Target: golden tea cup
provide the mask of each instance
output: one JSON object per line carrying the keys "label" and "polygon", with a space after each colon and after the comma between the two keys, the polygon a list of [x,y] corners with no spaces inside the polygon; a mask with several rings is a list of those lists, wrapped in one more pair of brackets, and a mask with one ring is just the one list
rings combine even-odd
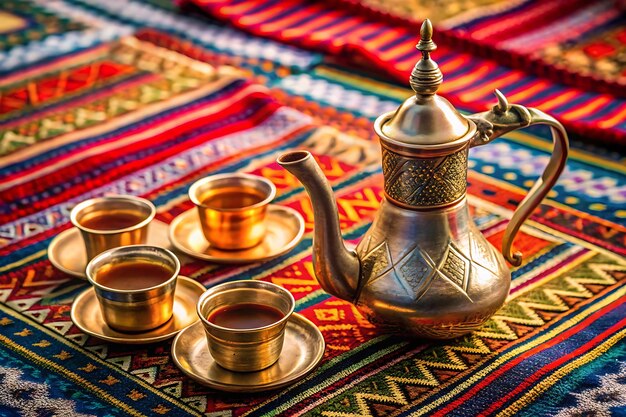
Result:
{"label": "golden tea cup", "polygon": [[227,250],[239,250],[254,247],[262,241],[266,232],[265,218],[268,204],[272,201],[276,193],[276,189],[273,183],[265,178],[248,174],[236,173],[234,174],[222,174],[206,177],[195,182],[189,189],[190,200],[196,205],[203,233],[207,241],[217,248]]}
{"label": "golden tea cup", "polygon": [[[282,350],[286,325],[295,308],[295,299],[289,291],[277,285],[263,281],[241,280],[218,285],[206,291],[200,298],[197,305],[197,312],[203,324],[207,338],[209,350],[216,363],[230,371],[245,372],[262,370],[274,364],[278,359]],[[280,311],[283,316],[280,320],[263,327],[241,329],[223,327],[209,321],[208,317],[216,310],[237,304],[254,304],[271,307]]]}
{"label": "golden tea cup", "polygon": [[[156,207],[149,201],[139,197],[127,195],[118,195],[90,199],[80,203],[73,208],[70,215],[71,223],[80,230],[85,245],[88,261],[103,251],[116,247],[146,243],[148,235],[148,227],[156,213]],[[111,228],[94,228],[89,225],[95,220],[102,219],[101,222],[106,223],[106,218],[115,219],[116,217],[123,216],[130,221],[134,219],[133,223],[128,223],[125,227]]]}
{"label": "golden tea cup", "polygon": [[[111,249],[101,253],[92,259],[87,266],[86,272],[88,281],[93,285],[105,322],[113,329],[125,332],[135,332],[146,331],[161,326],[172,317],[176,282],[180,269],[180,263],[177,257],[170,251],[159,247],[144,245],[133,245]],[[98,273],[119,264],[134,262],[147,262],[162,266],[171,271],[171,276],[159,284],[144,288],[130,290],[113,288],[104,285],[98,281]]]}

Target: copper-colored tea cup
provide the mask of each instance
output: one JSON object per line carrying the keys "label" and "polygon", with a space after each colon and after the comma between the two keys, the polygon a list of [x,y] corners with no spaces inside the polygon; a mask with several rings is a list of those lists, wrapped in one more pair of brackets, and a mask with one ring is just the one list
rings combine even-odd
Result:
{"label": "copper-colored tea cup", "polygon": [[273,183],[266,178],[248,174],[237,173],[233,174],[221,174],[207,177],[199,180],[190,187],[189,194],[190,200],[196,205],[203,233],[207,241],[217,248],[227,250],[239,250],[254,247],[262,241],[266,232],[265,218],[268,204],[272,201],[276,193],[276,189]]}
{"label": "copper-colored tea cup", "polygon": [[79,229],[85,244],[88,262],[103,251],[116,247],[146,243],[148,235],[148,227],[156,213],[156,207],[149,201],[139,197],[127,195],[117,195],[90,199],[80,203],[73,208],[70,215],[71,223]]}

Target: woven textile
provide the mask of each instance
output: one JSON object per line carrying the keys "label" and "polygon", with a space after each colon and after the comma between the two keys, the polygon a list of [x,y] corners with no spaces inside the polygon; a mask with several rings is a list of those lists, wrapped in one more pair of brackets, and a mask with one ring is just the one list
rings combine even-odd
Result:
{"label": "woven textile", "polygon": [[[510,296],[505,306],[477,332],[451,341],[406,340],[381,334],[348,303],[323,293],[314,277],[311,260],[312,208],[300,183],[275,163],[276,154],[285,149],[303,148],[313,152],[336,192],[341,225],[345,238],[355,244],[373,219],[383,192],[379,148],[370,125],[377,115],[396,108],[409,93],[408,89],[354,74],[352,70],[325,63],[320,55],[216,25],[190,13],[181,13],[167,1],[87,0],[4,2],[0,22],[0,317],[0,415],[204,415],[322,415],[326,416],[395,415],[573,415],[587,413],[625,415],[626,305],[626,172],[623,155],[574,149],[560,182],[524,227],[514,246],[525,254],[525,264],[514,270]],[[328,346],[321,364],[310,376],[281,391],[253,394],[225,394],[207,388],[182,375],[170,357],[171,341],[135,346],[110,344],[84,334],[69,319],[72,299],[89,286],[85,281],[70,277],[52,267],[45,251],[53,237],[69,227],[70,207],[86,198],[113,193],[140,195],[156,203],[158,219],[167,223],[192,206],[186,195],[190,184],[205,175],[236,171],[252,172],[271,179],[279,191],[275,202],[295,209],[306,219],[305,237],[291,252],[265,263],[224,267],[184,257],[181,273],[207,286],[239,279],[259,279],[282,285],[295,294],[296,310],[318,325]],[[489,241],[499,248],[509,216],[547,163],[550,147],[544,130],[514,133],[470,152],[468,187],[472,216]]]}
{"label": "woven textile", "polygon": [[[510,101],[539,108],[559,118],[570,131],[588,136],[591,140],[612,142],[622,144],[626,143],[626,102],[620,93],[622,86],[618,81],[598,91],[595,87],[604,81],[595,79],[589,74],[602,74],[599,70],[581,69],[589,75],[577,77],[580,82],[562,84],[571,77],[567,71],[558,71],[552,64],[539,67],[524,58],[514,59],[517,55],[498,49],[508,67],[481,56],[496,57],[500,55],[483,53],[484,45],[470,42],[467,36],[453,36],[450,31],[436,31],[434,36],[440,47],[433,55],[444,73],[444,82],[439,91],[454,104],[472,111],[481,111],[494,103],[493,91],[496,87],[508,96]],[[347,0],[320,2],[301,0],[278,1],[274,0],[180,0],[185,4],[195,4],[207,13],[256,35],[278,40],[306,48],[325,52],[345,62],[374,68],[404,84],[420,54],[415,48],[420,24],[412,21],[400,25],[388,16],[372,12],[357,1]],[[509,16],[495,15],[490,21],[495,29],[505,30],[519,22],[514,9]],[[564,7],[550,6],[552,14],[561,13]],[[568,54],[553,52],[553,59],[567,58]],[[529,5],[546,8],[545,2],[540,1]],[[543,44],[544,35],[538,35],[534,42]],[[506,17],[514,22],[509,25],[500,23]],[[467,30],[471,35],[476,28],[471,27]],[[619,52],[612,46],[618,61]],[[527,41],[520,40],[521,45],[528,45]],[[528,71],[536,66],[538,71]],[[553,72],[554,76],[544,77]]]}
{"label": "woven textile", "polygon": [[546,76],[557,82],[563,82],[586,89],[624,96],[626,92],[625,63],[621,57],[626,47],[625,39],[624,2],[613,0],[603,0],[591,2],[576,0],[558,0],[547,2],[532,0],[448,0],[435,2],[427,0],[327,0],[332,4],[374,17],[395,25],[413,28],[425,17],[431,17],[442,31],[442,42],[469,50],[478,55],[495,59],[501,63],[519,68],[537,75]]}

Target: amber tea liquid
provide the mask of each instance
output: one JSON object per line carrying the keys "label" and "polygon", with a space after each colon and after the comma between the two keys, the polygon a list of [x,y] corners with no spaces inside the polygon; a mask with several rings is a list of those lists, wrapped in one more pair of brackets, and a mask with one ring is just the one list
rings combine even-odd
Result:
{"label": "amber tea liquid", "polygon": [[223,187],[207,191],[200,200],[202,204],[208,207],[218,209],[234,209],[248,207],[262,202],[267,196],[264,192],[253,187],[237,186],[232,187]]}
{"label": "amber tea liquid", "polygon": [[141,213],[130,211],[116,211],[112,212],[102,211],[98,211],[87,214],[80,219],[80,224],[86,228],[96,230],[114,230],[123,229],[134,226],[143,221],[147,217]]}
{"label": "amber tea liquid", "polygon": [[119,290],[138,290],[153,287],[163,283],[172,277],[173,271],[165,266],[149,261],[138,260],[105,265],[96,272],[95,279],[96,282],[106,287]]}
{"label": "amber tea liquid", "polygon": [[285,315],[278,309],[270,306],[253,303],[242,303],[221,307],[212,312],[208,315],[207,320],[212,323],[219,326],[232,329],[252,329],[267,326],[273,324],[282,319]]}

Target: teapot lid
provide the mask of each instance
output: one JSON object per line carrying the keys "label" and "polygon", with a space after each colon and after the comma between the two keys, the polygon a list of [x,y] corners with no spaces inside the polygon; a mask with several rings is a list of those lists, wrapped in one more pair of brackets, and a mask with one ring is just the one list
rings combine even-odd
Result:
{"label": "teapot lid", "polygon": [[430,53],[438,48],[432,40],[433,29],[430,20],[426,19],[422,24],[420,32],[421,38],[416,48],[422,52],[422,57],[413,69],[410,78],[410,85],[415,92],[414,96],[408,98],[393,114],[389,113],[380,116],[375,124],[376,130],[384,141],[391,142],[397,146],[406,146],[411,148],[434,147],[438,148],[447,146],[460,141],[465,142],[474,129],[472,124],[466,119],[452,106],[450,102],[436,93],[443,80],[443,75],[436,62],[430,58]]}

